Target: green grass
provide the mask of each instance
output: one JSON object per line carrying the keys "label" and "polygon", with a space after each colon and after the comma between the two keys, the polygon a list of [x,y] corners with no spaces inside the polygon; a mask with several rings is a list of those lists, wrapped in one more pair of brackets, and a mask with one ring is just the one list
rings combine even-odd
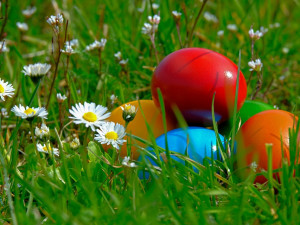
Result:
{"label": "green grass", "polygon": [[[67,101],[63,103],[63,125],[67,125],[60,136],[59,106],[55,98],[56,92],[66,93],[69,87],[71,91],[71,105],[86,101],[107,106],[111,110],[124,103],[138,99],[151,99],[150,85],[153,70],[157,65],[154,50],[148,37],[141,33],[142,27],[152,13],[150,1],[136,0],[119,1],[73,0],[57,1],[57,6],[69,22],[67,39],[77,38],[79,42],[78,54],[71,55],[68,72],[68,87],[64,75],[67,57],[62,54],[58,68],[58,73],[48,111],[47,125],[51,132],[49,139],[60,152],[60,157],[36,153],[35,147],[29,133],[29,122],[18,119],[10,110],[15,104],[28,104],[32,101],[34,107],[46,105],[54,72],[56,58],[51,53],[53,31],[46,21],[47,16],[56,14],[54,1],[34,0],[37,11],[31,18],[25,19],[21,12],[31,1],[9,1],[8,19],[3,35],[10,49],[9,53],[0,53],[0,77],[13,85],[18,94],[1,102],[0,107],[8,109],[9,118],[0,117],[0,224],[205,224],[300,224],[300,202],[299,145],[296,138],[299,133],[299,121],[295,132],[291,131],[290,142],[291,164],[283,159],[280,183],[272,177],[271,171],[262,173],[269,179],[269,183],[253,185],[255,174],[251,174],[246,180],[239,178],[234,161],[219,142],[219,146],[223,160],[204,160],[203,166],[184,155],[177,155],[185,161],[185,166],[171,159],[172,149],[166,150],[167,164],[158,156],[163,150],[156,145],[154,141],[140,140],[155,148],[155,155],[140,146],[141,155],[150,155],[160,167],[156,169],[142,160],[137,168],[124,167],[119,161],[114,165],[113,151],[105,152],[100,144],[93,141],[93,132],[87,132],[86,127],[69,124]],[[299,50],[300,44],[299,36],[300,3],[296,1],[237,1],[208,1],[204,9],[216,15],[219,21],[216,25],[200,17],[193,36],[191,46],[207,48],[220,52],[239,65],[246,79],[251,75],[247,64],[251,58],[251,44],[248,34],[251,24],[256,31],[261,26],[269,28],[268,32],[255,43],[255,57],[261,58],[263,65],[263,86],[256,98],[299,116]],[[201,5],[200,1],[158,0],[161,19],[155,40],[159,61],[173,51],[180,49],[176,28],[171,12],[175,10],[183,12],[180,27],[181,39],[185,42],[187,33],[191,30]],[[22,71],[23,66],[38,62],[52,64],[50,75],[43,77],[38,88]],[[83,51],[85,46],[101,38],[107,38],[107,43],[101,55],[102,64],[101,72],[103,79],[99,79],[99,60],[96,53]],[[64,140],[74,134],[78,135],[82,146],[75,150]],[[130,59],[124,69],[115,61],[114,54],[120,50],[124,58]],[[16,28],[17,21],[26,22],[30,30],[22,35]],[[255,90],[257,79],[255,73],[248,87],[248,100]],[[138,174],[146,170],[151,171],[149,180],[139,179]],[[237,32],[228,31],[227,24],[237,24]],[[5,1],[1,0],[0,18],[5,14]],[[179,123],[183,128],[186,124],[181,115],[177,112]],[[109,98],[114,93],[119,100],[112,105]],[[279,27],[270,29],[270,24],[280,23]],[[220,38],[216,33],[224,29],[224,36]],[[214,130],[218,136],[218,125],[214,122]],[[288,54],[283,52],[283,48],[289,48]],[[199,169],[198,174],[193,170],[193,166]],[[36,119],[34,126],[42,121]],[[0,19],[0,28],[5,20]],[[230,137],[234,140],[235,133]],[[143,11],[137,10],[144,7]]]}

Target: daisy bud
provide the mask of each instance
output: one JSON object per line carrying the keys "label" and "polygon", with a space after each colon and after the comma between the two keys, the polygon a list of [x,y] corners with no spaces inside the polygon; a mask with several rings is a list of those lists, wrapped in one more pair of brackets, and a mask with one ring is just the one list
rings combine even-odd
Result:
{"label": "daisy bud", "polygon": [[35,135],[41,139],[44,137],[49,136],[50,132],[49,133],[49,129],[43,122],[40,128],[38,127],[35,128]]}
{"label": "daisy bud", "polygon": [[128,106],[126,103],[124,107],[122,107],[120,108],[124,111],[123,112],[122,116],[124,120],[125,121],[128,123],[134,119],[136,115],[137,111],[137,108],[136,110],[135,106],[129,104]]}
{"label": "daisy bud", "polygon": [[80,145],[80,142],[78,138],[76,136],[70,143],[70,147],[73,149],[77,149]]}

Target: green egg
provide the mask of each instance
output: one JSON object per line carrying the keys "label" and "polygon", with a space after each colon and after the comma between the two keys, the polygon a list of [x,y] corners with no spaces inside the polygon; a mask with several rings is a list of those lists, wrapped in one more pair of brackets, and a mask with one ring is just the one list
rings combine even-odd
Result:
{"label": "green egg", "polygon": [[241,119],[243,125],[250,117],[251,117],[258,113],[263,111],[270,110],[274,109],[274,107],[268,104],[262,102],[254,101],[247,100],[242,107],[239,112],[239,116]]}
{"label": "green egg", "polygon": [[[238,112],[237,117],[236,130],[238,127],[241,120],[241,122],[240,126],[241,126],[251,117],[258,113],[263,111],[275,109],[274,108],[273,106],[266,103],[261,102],[257,101],[246,100],[243,105],[239,112]],[[229,136],[232,129],[232,117],[231,119],[227,121],[219,126],[219,132],[223,135],[228,137]]]}

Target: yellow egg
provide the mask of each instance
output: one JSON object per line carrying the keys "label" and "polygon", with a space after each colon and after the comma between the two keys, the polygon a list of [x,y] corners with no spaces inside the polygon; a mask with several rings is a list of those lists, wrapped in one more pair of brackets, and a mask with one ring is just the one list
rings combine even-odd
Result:
{"label": "yellow egg", "polygon": [[[149,135],[145,121],[146,120],[150,127],[153,133],[155,138],[156,138],[164,133],[163,122],[163,118],[159,108],[156,106],[152,100],[141,100],[139,101],[134,101],[126,103],[126,105],[130,104],[136,107],[137,111],[135,118],[127,125],[126,133],[130,133],[143,139],[150,141],[150,135]],[[130,144],[131,152],[132,159],[138,159],[139,153],[134,145],[137,144],[145,148],[145,145],[138,141],[133,139],[128,136],[125,136],[126,141],[120,148],[122,158],[127,155],[127,145]],[[125,104],[112,111],[111,115],[108,120],[125,126],[125,122],[122,117],[123,111],[121,107],[125,108]],[[166,117],[167,123],[167,131],[177,128],[176,121]],[[103,145],[104,149],[108,149],[109,146]],[[142,112],[145,114],[145,120],[143,116]]]}

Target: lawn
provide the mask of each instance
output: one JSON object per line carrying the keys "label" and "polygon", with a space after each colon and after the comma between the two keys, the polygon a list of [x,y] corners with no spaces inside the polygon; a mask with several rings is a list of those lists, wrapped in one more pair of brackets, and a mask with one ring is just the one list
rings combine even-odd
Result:
{"label": "lawn", "polygon": [[[239,136],[241,129],[239,122],[238,92],[234,92],[230,120],[218,123],[218,93],[209,102],[209,114],[212,118],[210,124],[199,125],[212,131],[218,152],[217,157],[205,157],[199,161],[189,156],[186,149],[175,150],[177,144],[164,147],[159,144],[157,132],[163,135],[160,143],[167,144],[164,134],[171,123],[172,128],[186,128],[188,118],[175,106],[175,116],[170,115],[163,88],[171,84],[171,80],[163,84],[161,90],[154,94],[151,90],[153,74],[167,55],[183,48],[204,48],[220,53],[235,63],[245,79],[245,100],[261,102],[278,111],[283,110],[299,117],[300,90],[299,37],[300,1],[250,0],[215,1],[209,0],[101,0],[46,0],[27,1],[17,0],[0,0],[0,213],[0,224],[77,224],[254,224],[300,224],[300,175],[299,158],[300,122],[294,124],[294,129],[287,130],[287,142],[281,136],[281,149],[276,154],[274,145],[264,141],[265,135],[252,143],[263,141],[266,170],[257,171],[251,167],[249,173],[239,167]],[[195,96],[188,96],[183,81],[183,88],[173,89],[193,105]],[[280,154],[280,167],[274,169],[274,156]],[[280,126],[284,121],[265,122],[266,126]],[[157,113],[161,116],[159,122],[150,119]],[[120,124],[104,123],[105,119]],[[152,100],[154,95],[155,101],[158,106],[154,106]],[[261,126],[260,121],[253,126]],[[200,134],[196,139],[203,140]],[[171,67],[177,64],[170,62]]]}

